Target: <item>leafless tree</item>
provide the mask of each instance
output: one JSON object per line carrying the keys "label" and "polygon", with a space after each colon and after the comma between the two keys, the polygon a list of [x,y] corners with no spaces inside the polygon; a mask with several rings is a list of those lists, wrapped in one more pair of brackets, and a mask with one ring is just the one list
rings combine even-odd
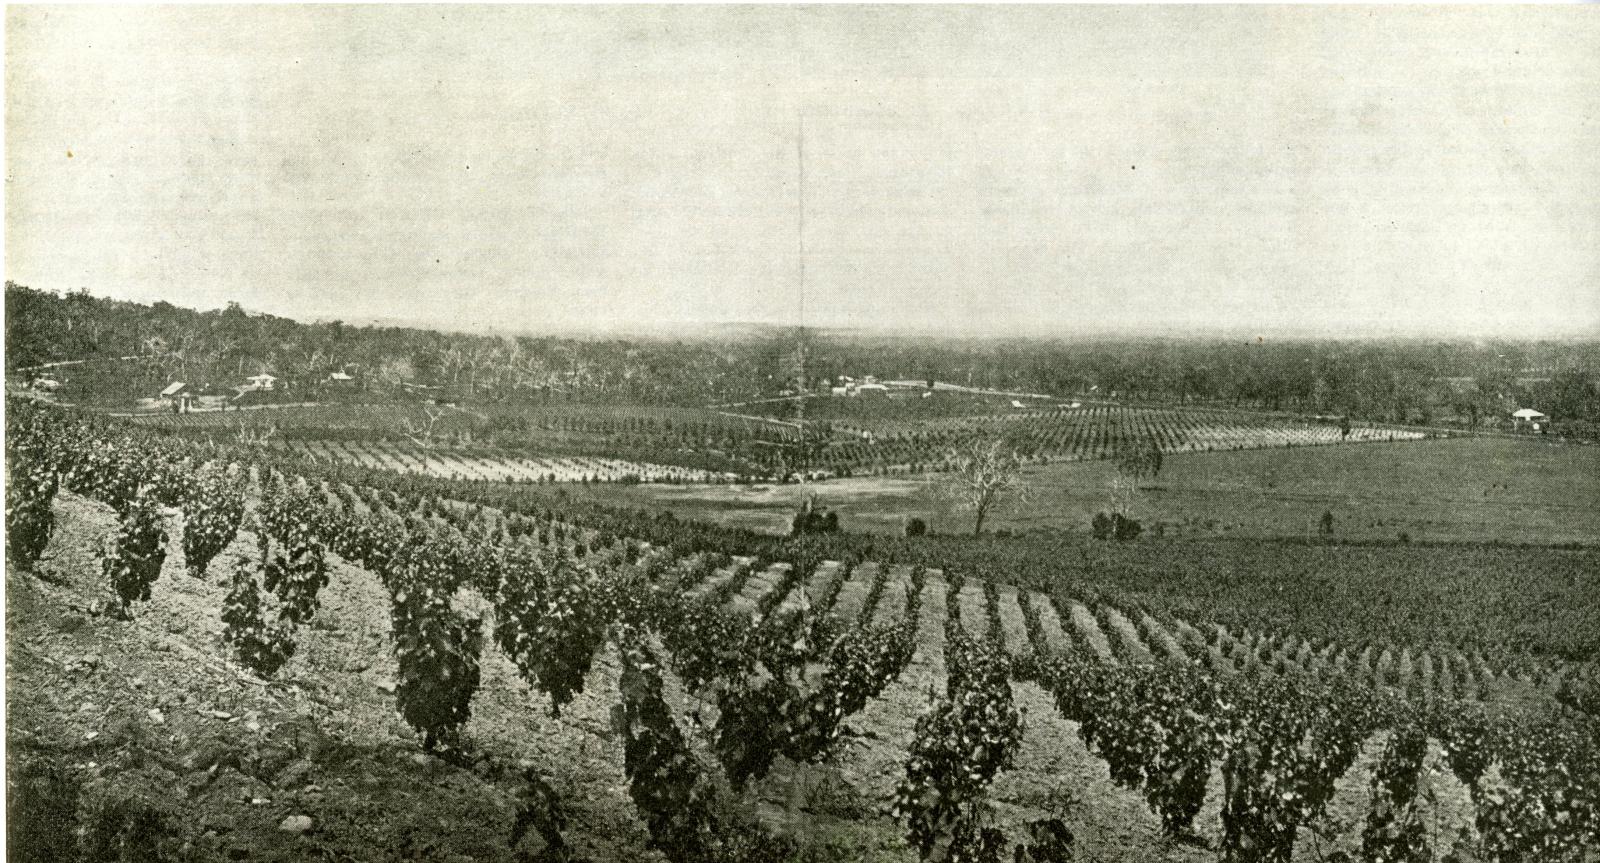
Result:
{"label": "leafless tree", "polygon": [[405,419],[406,434],[413,442],[423,447],[431,447],[434,442],[436,424],[446,414],[444,410],[424,405],[425,422],[416,422],[409,419]]}
{"label": "leafless tree", "polygon": [[950,453],[948,460],[952,468],[945,478],[942,487],[943,494],[962,508],[975,512],[974,536],[980,534],[986,515],[1007,497],[1015,501],[1026,500],[1028,491],[1021,478],[1022,458],[999,438],[975,438],[968,444]]}
{"label": "leafless tree", "polygon": [[481,379],[491,374],[500,364],[500,353],[496,344],[485,344],[476,347],[466,354],[463,361],[463,365],[468,373],[468,384],[469,392],[476,393]]}
{"label": "leafless tree", "polygon": [[458,346],[452,345],[439,350],[437,356],[437,362],[441,370],[448,375],[451,384],[457,383],[462,372],[466,367],[468,359],[467,353]]}
{"label": "leafless tree", "polygon": [[236,439],[239,444],[249,447],[265,448],[271,439],[277,431],[277,427],[273,425],[258,427],[253,427],[241,420],[236,430]]}
{"label": "leafless tree", "polygon": [[315,380],[320,374],[323,369],[331,365],[331,355],[327,352],[320,348],[310,348],[303,351],[300,366],[302,377],[306,380]]}

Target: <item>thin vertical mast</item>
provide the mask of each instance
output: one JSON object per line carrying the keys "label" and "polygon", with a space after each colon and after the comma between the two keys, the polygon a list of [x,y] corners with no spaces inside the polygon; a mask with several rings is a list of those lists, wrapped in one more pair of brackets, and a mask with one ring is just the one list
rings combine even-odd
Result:
{"label": "thin vertical mast", "polygon": [[806,263],[805,236],[805,173],[804,150],[804,116],[802,112],[799,116],[799,122],[797,139],[798,211],[797,226],[798,232],[799,272],[799,326],[804,328],[805,302],[805,267]]}
{"label": "thin vertical mast", "polygon": [[802,111],[798,118],[797,148],[798,204],[797,227],[797,243],[799,259],[799,279],[797,349],[799,353],[798,372],[798,398],[796,402],[796,420],[801,423],[803,437],[804,407],[804,395],[806,388],[806,365],[804,333],[805,317],[805,205],[804,118]]}

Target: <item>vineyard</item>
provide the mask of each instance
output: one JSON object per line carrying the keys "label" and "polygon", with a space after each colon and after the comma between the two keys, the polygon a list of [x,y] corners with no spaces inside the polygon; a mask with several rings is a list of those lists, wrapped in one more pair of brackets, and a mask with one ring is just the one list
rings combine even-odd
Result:
{"label": "vineyard", "polygon": [[894,422],[871,426],[835,425],[835,430],[860,441],[841,444],[830,449],[824,460],[847,472],[851,466],[867,466],[880,469],[906,465],[937,467],[947,453],[972,440],[998,438],[1024,456],[1036,460],[1062,459],[1085,460],[1109,458],[1127,442],[1152,440],[1166,453],[1228,451],[1265,448],[1317,446],[1349,442],[1391,442],[1423,439],[1423,433],[1368,426],[1354,426],[1345,431],[1336,425],[1248,416],[1219,411],[1142,408],[1096,405],[1076,408],[1057,406],[1041,410],[914,422]]}
{"label": "vineyard", "polygon": [[[471,408],[395,403],[387,404],[332,404],[258,411],[147,415],[131,419],[137,425],[203,440],[264,439],[363,464],[412,464],[430,474],[439,469],[422,467],[420,463],[459,457],[471,461],[500,455],[509,465],[479,464],[478,471],[515,480],[527,474],[536,479],[554,472],[560,481],[577,481],[596,474],[699,477],[730,473],[749,475],[765,471],[758,462],[795,432],[789,425],[689,408],[596,405],[478,406]],[[635,463],[635,470],[597,462],[589,472],[566,462],[581,457]],[[434,475],[475,475],[456,466]],[[540,461],[548,465],[541,473],[536,470]]]}
{"label": "vineyard", "polygon": [[[931,860],[1409,860],[1584,861],[1600,847],[1600,685],[1591,633],[1574,632],[1560,649],[1536,655],[1464,634],[1410,642],[1401,608],[1353,642],[1337,621],[1301,629],[1238,607],[1223,585],[1211,605],[1091,582],[1050,553],[1018,563],[942,543],[862,545],[748,535],[639,512],[560,504],[457,471],[435,480],[401,463],[143,435],[52,410],[11,404],[8,419],[8,595],[82,608],[84,626],[135,649],[173,634],[196,665],[224,665],[253,703],[302,700],[307,688],[362,695],[327,707],[325,752],[414,739],[428,787],[438,788],[439,832],[420,824],[388,834],[326,804],[315,761],[207,758],[184,784],[190,799],[206,799],[219,775],[244,776],[245,812],[220,829],[190,822],[178,808],[118,787],[107,766],[144,770],[137,747],[75,740],[71,764],[49,766],[46,732],[29,731],[22,814],[49,812],[68,785],[95,801],[85,837],[127,860],[193,854],[218,860],[298,841],[287,854],[363,860],[363,842],[422,857],[719,860],[849,859],[850,849],[822,848],[784,825],[801,811],[835,815],[859,856]],[[1089,454],[1134,427],[1172,447],[1216,446],[1252,431],[1175,414],[1110,410],[1088,424],[1064,416],[1005,419],[1012,427],[1059,426],[1050,445]],[[40,675],[81,669],[22,640],[18,667]],[[1256,439],[1298,444],[1327,439],[1322,428],[1255,428]],[[105,535],[92,559],[62,543],[91,528]],[[44,847],[62,836],[24,826],[21,836]]]}
{"label": "vineyard", "polygon": [[314,461],[344,462],[377,469],[416,473],[427,476],[493,482],[534,483],[576,482],[725,482],[738,479],[734,474],[600,457],[581,456],[538,458],[520,457],[487,451],[478,452],[424,447],[380,441],[286,440],[281,445],[302,457]]}
{"label": "vineyard", "polygon": [[[1345,443],[1410,441],[1426,437],[1421,432],[1372,426],[1349,426],[1201,409],[1165,409],[1096,405],[939,416],[931,419],[813,420],[806,424],[818,438],[815,452],[795,453],[801,424],[685,408],[663,409],[591,405],[461,408],[391,405],[329,405],[262,411],[137,417],[138,424],[204,439],[260,436],[319,455],[377,467],[404,465],[430,475],[516,480],[555,473],[558,481],[636,476],[640,481],[705,481],[729,475],[771,480],[804,472],[814,478],[943,470],[949,453],[977,439],[999,438],[1030,461],[1106,459],[1129,442],[1153,441],[1166,453],[1305,447]],[[633,465],[594,465],[598,471],[563,463],[573,457],[620,460]],[[982,400],[969,404],[974,411],[987,405]]]}

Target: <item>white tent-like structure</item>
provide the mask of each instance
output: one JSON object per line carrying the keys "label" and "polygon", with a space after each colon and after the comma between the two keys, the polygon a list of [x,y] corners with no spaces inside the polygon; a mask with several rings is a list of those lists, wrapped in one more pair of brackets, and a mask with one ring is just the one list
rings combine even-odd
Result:
{"label": "white tent-like structure", "polygon": [[1545,433],[1549,426],[1549,418],[1541,412],[1530,408],[1521,408],[1512,413],[1515,428],[1520,429],[1525,425],[1530,426],[1533,432]]}

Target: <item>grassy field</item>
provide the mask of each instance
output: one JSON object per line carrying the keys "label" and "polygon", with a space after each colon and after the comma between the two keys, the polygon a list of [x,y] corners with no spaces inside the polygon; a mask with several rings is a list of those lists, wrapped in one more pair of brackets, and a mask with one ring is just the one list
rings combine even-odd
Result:
{"label": "grassy field", "polygon": [[[1169,455],[1158,478],[1143,485],[1133,503],[1135,514],[1151,526],[1160,523],[1166,536],[1298,537],[1315,534],[1322,513],[1333,513],[1335,535],[1345,539],[1394,540],[1403,532],[1413,541],[1493,541],[1541,544],[1600,543],[1600,448],[1517,440],[1462,438],[1456,439]],[[802,495],[816,491],[820,505],[839,511],[845,530],[899,532],[908,517],[922,517],[938,532],[970,531],[971,517],[939,497],[936,473],[898,477],[862,477],[809,485],[574,489],[574,495],[625,505],[669,509],[679,515],[769,531],[784,531]],[[1107,461],[1030,466],[1025,473],[1030,492],[1028,501],[1008,503],[989,517],[986,529],[1087,531],[1091,514],[1107,507],[1114,468]]]}

